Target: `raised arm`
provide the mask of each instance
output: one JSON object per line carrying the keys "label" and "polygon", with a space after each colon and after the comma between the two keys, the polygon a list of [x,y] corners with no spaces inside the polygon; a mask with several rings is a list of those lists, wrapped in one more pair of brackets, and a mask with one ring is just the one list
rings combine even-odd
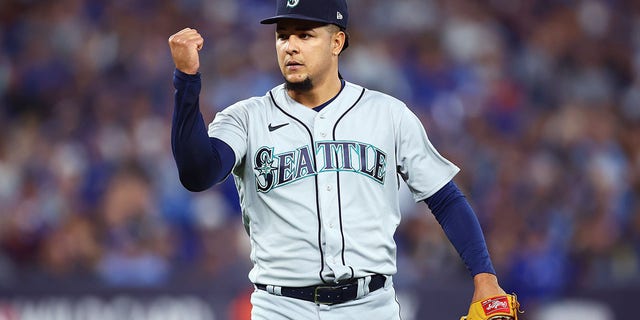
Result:
{"label": "raised arm", "polygon": [[181,182],[189,191],[202,191],[223,180],[229,175],[235,162],[235,156],[230,146],[221,140],[209,137],[203,117],[199,109],[199,96],[201,88],[201,77],[199,71],[199,56],[198,51],[202,48],[204,41],[200,34],[194,29],[186,28],[171,36],[168,40],[172,56],[176,69],[174,73],[173,82],[175,89],[171,137],[171,146],[178,170]]}

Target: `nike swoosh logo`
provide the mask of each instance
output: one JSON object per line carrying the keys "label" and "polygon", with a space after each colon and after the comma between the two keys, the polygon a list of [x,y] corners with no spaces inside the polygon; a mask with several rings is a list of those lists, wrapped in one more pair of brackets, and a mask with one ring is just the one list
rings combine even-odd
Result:
{"label": "nike swoosh logo", "polygon": [[289,124],[290,123],[286,123],[274,126],[270,123],[268,126],[269,131],[272,132]]}

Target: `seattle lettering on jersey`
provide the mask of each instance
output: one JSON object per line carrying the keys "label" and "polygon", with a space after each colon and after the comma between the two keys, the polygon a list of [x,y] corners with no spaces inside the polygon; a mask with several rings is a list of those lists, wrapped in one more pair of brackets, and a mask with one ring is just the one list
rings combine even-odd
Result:
{"label": "seattle lettering on jersey", "polygon": [[[257,191],[266,193],[275,188],[324,172],[336,171],[357,173],[366,176],[383,185],[386,171],[386,163],[387,155],[375,146],[361,142],[351,141],[316,141],[315,146],[315,159],[308,145],[295,150],[274,154],[274,148],[265,146],[258,149],[255,155],[254,161],[255,165],[254,170],[256,181]],[[314,159],[318,162],[319,167],[314,164]]]}

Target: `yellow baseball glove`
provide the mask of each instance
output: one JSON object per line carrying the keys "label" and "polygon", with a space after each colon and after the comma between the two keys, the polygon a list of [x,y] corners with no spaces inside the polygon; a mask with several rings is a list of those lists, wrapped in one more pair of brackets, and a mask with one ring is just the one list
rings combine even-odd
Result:
{"label": "yellow baseball glove", "polygon": [[522,312],[519,309],[520,306],[515,295],[507,294],[495,296],[479,301],[472,303],[467,315],[460,318],[460,320],[518,320],[518,314]]}

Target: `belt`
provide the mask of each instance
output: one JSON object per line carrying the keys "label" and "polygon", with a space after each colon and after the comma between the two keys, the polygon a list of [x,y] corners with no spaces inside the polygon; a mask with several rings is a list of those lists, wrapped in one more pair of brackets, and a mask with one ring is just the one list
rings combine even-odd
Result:
{"label": "belt", "polygon": [[[303,300],[313,302],[317,304],[331,305],[338,304],[353,300],[358,297],[358,293],[359,279],[355,279],[348,283],[329,286],[324,285],[303,287],[285,287],[269,286],[261,284],[255,284],[256,288],[274,294]],[[377,274],[372,276],[368,286],[370,293],[384,287],[386,279],[384,275]]]}

